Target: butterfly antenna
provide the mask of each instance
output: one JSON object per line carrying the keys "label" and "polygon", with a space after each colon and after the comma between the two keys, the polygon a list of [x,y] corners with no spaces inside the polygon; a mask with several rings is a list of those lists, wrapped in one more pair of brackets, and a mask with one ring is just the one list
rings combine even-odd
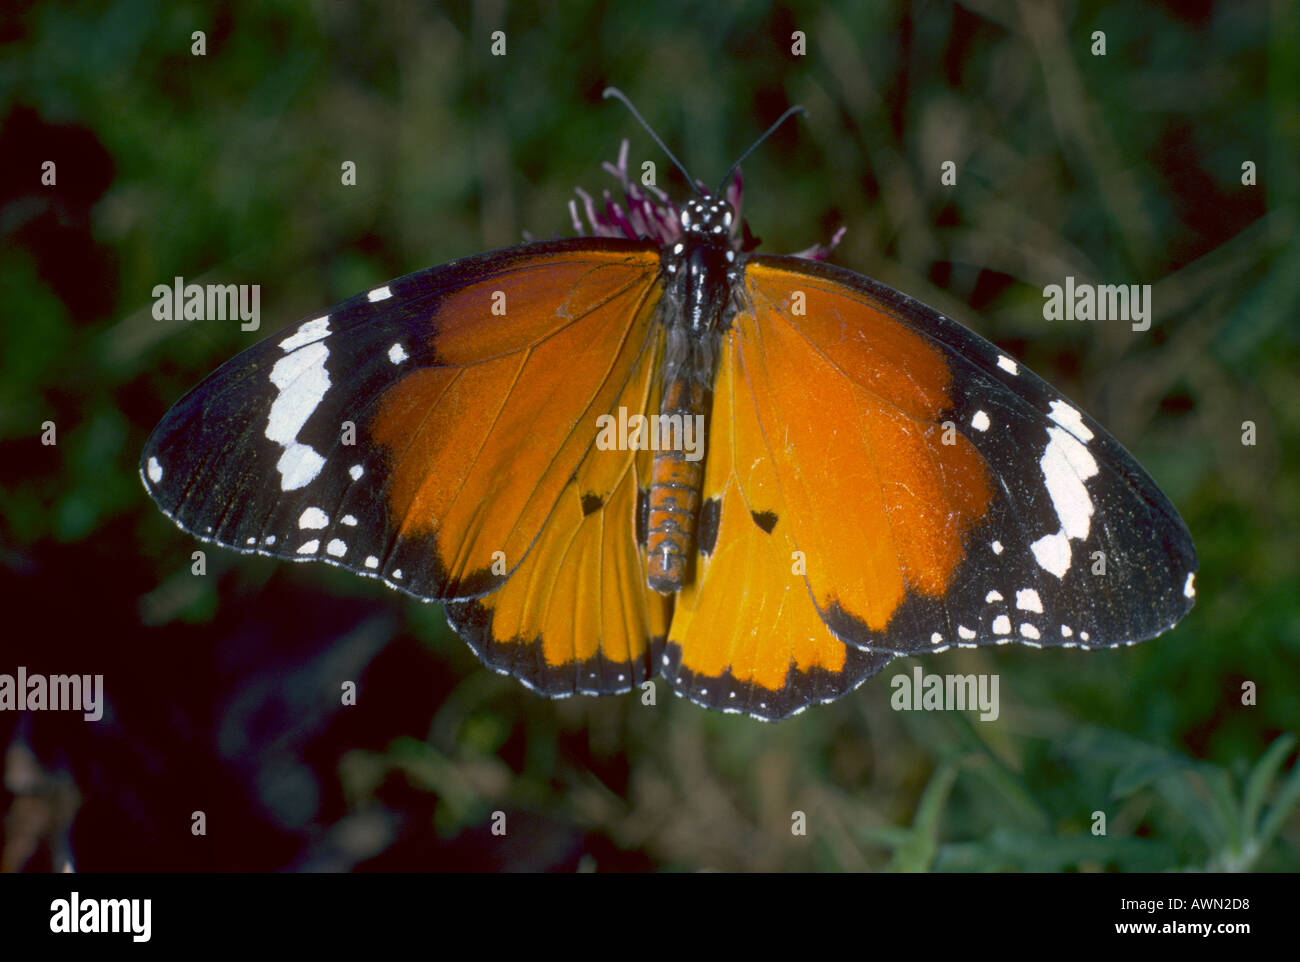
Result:
{"label": "butterfly antenna", "polygon": [[720,183],[718,194],[722,194],[728,181],[748,156],[773,134],[786,120],[797,114],[807,114],[806,109],[797,105],[789,108],[754,142],[731,167]]}
{"label": "butterfly antenna", "polygon": [[652,128],[622,91],[614,87],[607,87],[602,94],[603,99],[615,98],[623,103],[661,149],[685,176],[687,181],[696,191],[701,196],[708,196],[700,188],[695,180]]}

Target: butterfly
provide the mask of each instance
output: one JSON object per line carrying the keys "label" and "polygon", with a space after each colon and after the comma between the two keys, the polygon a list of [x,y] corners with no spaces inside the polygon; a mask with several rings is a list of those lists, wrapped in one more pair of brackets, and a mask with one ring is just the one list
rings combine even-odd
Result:
{"label": "butterfly", "polygon": [[822,259],[825,249],[798,255],[759,254],[741,216],[739,160],[719,189],[679,204],[627,178],[625,142],[617,169],[626,197],[599,206],[581,192],[591,236],[526,243],[412,273],[358,295],[245,350],[177,402],[153,432],[140,459],[143,485],[169,518],[196,537],[245,552],[339,565],[446,608],[449,623],[487,665],[548,696],[632,692],[659,675],[679,694],[706,707],[775,721],[849,692],[896,657],[985,645],[1096,648],[1135,643],[1170,629],[1194,604],[1195,549],[1179,514],[1147,473],[1099,424],[990,342],[908,296]]}

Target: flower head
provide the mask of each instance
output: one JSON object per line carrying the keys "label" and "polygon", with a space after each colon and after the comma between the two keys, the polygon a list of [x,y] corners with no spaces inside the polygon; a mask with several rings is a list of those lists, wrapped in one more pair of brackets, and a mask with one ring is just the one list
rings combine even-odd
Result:
{"label": "flower head", "polygon": [[[629,144],[626,139],[621,142],[617,163],[604,162],[603,168],[619,180],[622,193],[621,201],[615,199],[608,190],[604,191],[600,208],[585,190],[575,188],[579,201],[569,201],[574,228],[580,235],[648,240],[662,246],[674,245],[681,236],[680,206],[657,186],[641,186],[629,176],[627,161]],[[759,243],[742,216],[743,179],[738,167],[725,187],[724,198],[735,213],[731,228],[732,243],[737,250],[746,252],[755,249]],[[846,231],[842,226],[827,245],[816,245],[793,255],[818,260],[825,259]],[[699,188],[708,192],[702,182]]]}

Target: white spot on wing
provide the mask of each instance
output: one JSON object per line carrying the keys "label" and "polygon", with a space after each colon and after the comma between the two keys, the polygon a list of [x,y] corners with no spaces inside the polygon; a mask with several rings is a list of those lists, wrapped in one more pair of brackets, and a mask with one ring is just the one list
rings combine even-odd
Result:
{"label": "white spot on wing", "polygon": [[378,566],[378,558],[372,555],[366,557],[364,561],[365,566],[370,569],[376,569]]}
{"label": "white spot on wing", "polygon": [[333,557],[342,557],[347,552],[347,544],[341,540],[336,538],[331,540],[326,547],[326,552]]}
{"label": "white spot on wing", "polygon": [[349,468],[349,475],[354,481],[360,479],[363,474],[363,469],[358,463]]}
{"label": "white spot on wing", "polygon": [[340,519],[342,524],[348,526],[357,526],[358,522],[357,518],[353,515],[347,514]]}
{"label": "white spot on wing", "polygon": [[1044,483],[1061,526],[1058,534],[1045,536],[1032,544],[1031,549],[1041,567],[1061,578],[1069,568],[1070,552],[1069,539],[1083,540],[1088,536],[1094,505],[1083,482],[1098,473],[1096,461],[1076,436],[1059,427],[1049,427],[1048,432],[1049,440],[1040,462]]}
{"label": "white spot on wing", "polygon": [[277,465],[281,478],[281,489],[287,491],[301,488],[316,477],[325,460],[309,446],[297,441],[297,435],[322,401],[331,383],[324,364],[330,353],[323,342],[315,341],[281,358],[272,369],[269,379],[279,391],[269,411],[265,437],[286,448]]}
{"label": "white spot on wing", "polygon": [[1062,532],[1051,535],[1047,535],[1030,545],[1031,549],[1039,566],[1058,577],[1063,578],[1069,568],[1071,557],[1071,551],[1068,538]]}
{"label": "white spot on wing", "polygon": [[970,640],[976,638],[976,632],[963,626],[959,625],[958,630],[959,637],[963,639]]}
{"label": "white spot on wing", "polygon": [[388,352],[388,357],[393,364],[399,364],[409,357],[400,343],[394,343],[390,348]]}
{"label": "white spot on wing", "polygon": [[987,431],[991,425],[991,421],[986,411],[980,410],[973,415],[971,422],[971,426],[977,430],[983,432]]}
{"label": "white spot on wing", "polygon": [[368,292],[367,296],[370,302],[377,302],[388,299],[392,297],[392,293],[388,286],[385,285]]}
{"label": "white spot on wing", "polygon": [[1067,638],[1072,636],[1073,632],[1071,628],[1063,624],[1061,624],[1060,631],[1062,636]]}
{"label": "white spot on wing", "polygon": [[319,529],[327,527],[329,523],[329,519],[325,512],[319,508],[312,506],[304,510],[300,516],[298,524],[300,529]]}
{"label": "white spot on wing", "polygon": [[297,550],[297,554],[313,554],[319,549],[319,539],[312,539],[301,545]]}
{"label": "white spot on wing", "polygon": [[161,480],[163,473],[161,466],[156,457],[152,456],[148,459],[147,470],[148,476],[151,481],[156,484]]}
{"label": "white spot on wing", "polygon": [[1040,638],[1040,634],[1034,625],[1027,623],[1022,623],[1019,627],[1019,631],[1022,636],[1029,639],[1037,640]]}
{"label": "white spot on wing", "polygon": [[1087,537],[1094,507],[1083,481],[1099,473],[1096,461],[1079,440],[1060,428],[1048,428],[1049,442],[1040,462],[1046,486],[1064,533],[1070,538],[1083,539]]}
{"label": "white spot on wing", "polygon": [[1000,635],[1006,635],[1010,633],[1011,629],[1010,621],[1007,615],[999,615],[994,620],[992,624],[992,629],[995,634]]}
{"label": "white spot on wing", "polygon": [[1000,541],[995,540],[989,545],[995,555],[1000,555],[1003,551],[1003,546]]}
{"label": "white spot on wing", "polygon": [[999,355],[997,363],[999,367],[1013,375],[1018,375],[1018,365],[1014,360],[1004,355]]}
{"label": "white spot on wing", "polygon": [[1034,589],[1029,589],[1017,590],[1016,595],[1016,607],[1020,610],[1031,611],[1042,615],[1043,611],[1040,598]]}
{"label": "white spot on wing", "polygon": [[931,635],[930,640],[932,644],[938,645],[938,644],[942,643],[943,639],[941,634],[936,632]]}
{"label": "white spot on wing", "polygon": [[1195,597],[1195,591],[1194,584],[1195,572],[1189,572],[1184,587],[1184,596],[1190,599]]}
{"label": "white spot on wing", "polygon": [[295,490],[303,487],[317,477],[326,460],[309,446],[293,441],[277,462],[276,468],[281,475],[281,488],[285,491]]}
{"label": "white spot on wing", "polygon": [[402,572],[400,568],[393,570],[393,577],[397,580],[402,580],[403,576]]}
{"label": "white spot on wing", "polygon": [[303,323],[294,334],[280,342],[279,346],[287,353],[305,345],[324,338],[329,335],[329,315],[323,316]]}
{"label": "white spot on wing", "polygon": [[1002,594],[996,590],[990,590],[985,599],[986,603],[995,603],[1003,600]]}
{"label": "white spot on wing", "polygon": [[1080,412],[1064,401],[1058,400],[1051,402],[1049,416],[1082,442],[1086,443],[1094,438],[1094,433],[1084,425]]}

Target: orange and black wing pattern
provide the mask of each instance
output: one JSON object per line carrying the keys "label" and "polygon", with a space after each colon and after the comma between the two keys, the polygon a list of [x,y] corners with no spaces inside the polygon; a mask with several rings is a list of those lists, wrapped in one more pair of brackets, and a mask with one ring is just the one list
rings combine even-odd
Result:
{"label": "orange and black wing pattern", "polygon": [[641,242],[584,240],[537,243],[465,259],[389,282],[265,340],[229,362],[173,407],[148,440],[140,469],[146,488],[171,519],[194,535],[242,551],[337,564],[427,600],[452,601],[452,621],[489,664],[551,694],[624,690],[648,673],[653,639],[666,635],[666,603],[645,591],[634,533],[638,485],[647,468],[629,452],[597,448],[598,417],[653,404],[662,336],[655,324],[659,251]]}
{"label": "orange and black wing pattern", "polygon": [[1145,640],[1173,626],[1193,604],[1196,558],[1188,532],[1168,499],[1120,444],[1051,387],[968,329],[900,293],[846,270],[798,258],[759,256],[746,267],[745,290],[752,309],[738,316],[740,363],[782,491],[791,504],[792,541],[807,555],[807,584],[818,613],[838,638],[862,650],[903,654],[1013,641],[1036,646],[1105,647]]}
{"label": "orange and black wing pattern", "polygon": [[788,459],[781,430],[775,448],[764,434],[752,387],[743,370],[742,328],[728,332],[720,356],[710,421],[709,446],[698,535],[698,558],[693,579],[678,593],[662,673],[678,693],[703,706],[775,719],[841,696],[881,668],[893,656],[864,651],[833,636],[814,603],[806,572],[806,558],[798,544],[794,502],[781,484],[779,459]]}
{"label": "orange and black wing pattern", "polygon": [[[197,536],[244,551],[337,564],[446,607],[451,624],[489,666],[551,696],[629,692],[659,672],[679,694],[708,707],[774,720],[843,695],[897,656],[1011,642],[1040,647],[1109,647],[1148,639],[1171,627],[1193,606],[1196,557],[1187,529],[1155,482],[1102,427],[1014,360],[954,321],[868,278],[806,258],[746,255],[733,202],[707,195],[675,209],[638,192],[624,176],[629,208],[587,209],[602,237],[520,245],[404,277],[363,294],[245,351],[175,405],[150,437],[140,467],[146,488],[173,521]],[[703,425],[697,446],[687,444],[694,422]]]}
{"label": "orange and black wing pattern", "polygon": [[703,705],[774,720],[850,691],[895,656],[1015,642],[1038,647],[1107,647],[1144,640],[1173,626],[1193,604],[1196,560],[1189,535],[1168,499],[1119,444],[1044,382],[961,325],[870,279],[804,258],[758,256],[745,264],[743,302],[724,338],[712,407],[695,580],[680,591],[664,658],[664,673],[680,693]]}
{"label": "orange and black wing pattern", "polygon": [[[651,451],[597,444],[590,446],[522,562],[503,585],[482,597],[447,604],[448,620],[487,665],[551,696],[629,692],[655,673],[656,658],[663,645],[671,612],[671,600],[648,589],[644,549],[637,536],[638,507],[649,484]],[[641,350],[608,414],[616,421],[657,411],[659,401],[659,374],[663,344],[662,331],[639,322],[634,327]],[[576,429],[599,438],[595,417],[586,417]]]}

